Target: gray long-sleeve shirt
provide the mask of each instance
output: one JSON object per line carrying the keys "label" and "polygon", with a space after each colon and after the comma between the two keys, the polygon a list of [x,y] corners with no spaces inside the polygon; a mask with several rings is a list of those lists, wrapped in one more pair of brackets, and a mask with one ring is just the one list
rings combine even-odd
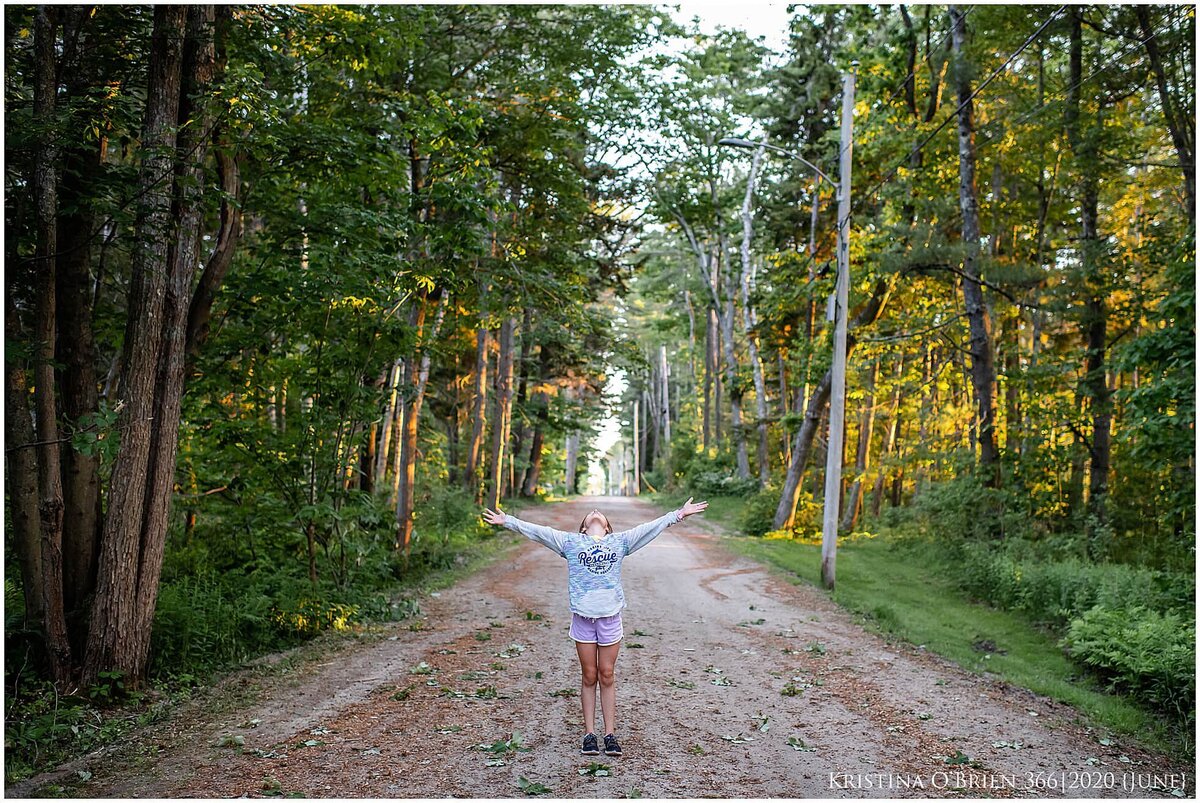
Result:
{"label": "gray long-sleeve shirt", "polygon": [[621,580],[622,559],[646,545],[670,526],[682,520],[678,509],[631,529],[610,533],[597,540],[586,533],[564,531],[522,520],[506,513],[504,526],[548,547],[568,561],[568,589],[570,610],[580,615],[595,618],[614,615],[626,606]]}

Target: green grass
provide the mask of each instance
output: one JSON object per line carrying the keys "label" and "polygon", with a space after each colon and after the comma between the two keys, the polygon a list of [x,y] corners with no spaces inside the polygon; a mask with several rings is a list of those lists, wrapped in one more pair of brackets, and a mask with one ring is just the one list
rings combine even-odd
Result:
{"label": "green grass", "polygon": [[[930,547],[908,546],[881,536],[838,544],[834,602],[860,615],[869,629],[919,645],[976,673],[990,672],[1006,681],[1073,706],[1091,720],[1093,726],[1127,736],[1134,736],[1152,748],[1190,762],[1194,749],[1189,736],[1122,697],[1104,692],[1062,653],[1055,635],[1039,628],[1019,614],[998,610],[970,600],[951,585],[947,574],[926,551]],[[732,537],[725,540],[736,552],[785,570],[795,582],[806,582],[820,588],[820,545],[785,540]],[[982,652],[972,645],[987,640],[1006,652]]]}

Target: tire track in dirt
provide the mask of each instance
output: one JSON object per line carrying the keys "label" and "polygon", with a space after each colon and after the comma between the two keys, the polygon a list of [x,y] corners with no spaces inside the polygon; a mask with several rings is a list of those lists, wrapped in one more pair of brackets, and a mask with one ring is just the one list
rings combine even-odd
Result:
{"label": "tire track in dirt", "polygon": [[[966,672],[946,661],[866,632],[817,588],[784,582],[774,573],[723,548],[710,523],[691,519],[674,526],[625,563],[624,644],[617,665],[617,730],[626,754],[620,758],[581,756],[577,658],[569,637],[565,566],[559,556],[533,542],[422,604],[425,630],[396,629],[395,640],[357,646],[239,717],[261,719],[257,728],[241,729],[233,722],[212,722],[140,776],[98,771],[84,790],[92,796],[237,797],[293,792],[322,797],[520,797],[519,775],[546,784],[554,797],[622,797],[632,788],[654,797],[947,797],[959,771],[969,797],[1168,796],[1146,790],[1025,788],[1026,774],[1101,771],[1187,771],[1130,744],[1102,746],[1076,722],[1071,708]],[[599,506],[621,530],[661,514],[642,500],[614,497],[582,497],[527,513],[534,521],[573,531],[586,510]],[[507,738],[519,730],[529,751],[498,756],[477,747]],[[245,738],[244,750],[211,746],[221,733],[238,733]],[[613,775],[597,778],[578,774],[591,761],[610,765]],[[975,764],[946,764],[958,750]],[[1022,744],[1020,749],[992,747],[998,741]],[[948,774],[940,788],[934,785],[935,772]],[[410,674],[423,661],[431,674]],[[921,787],[896,786],[920,777]],[[1000,777],[1001,788],[980,787]]]}

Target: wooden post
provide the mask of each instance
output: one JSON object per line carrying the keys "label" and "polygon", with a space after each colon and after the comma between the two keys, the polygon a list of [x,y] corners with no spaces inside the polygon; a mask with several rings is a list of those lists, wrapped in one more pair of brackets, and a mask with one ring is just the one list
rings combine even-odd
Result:
{"label": "wooden post", "polygon": [[639,494],[640,486],[640,453],[639,430],[639,400],[635,398],[633,402],[633,481],[631,495],[635,496]]}
{"label": "wooden post", "polygon": [[660,371],[662,382],[662,400],[661,404],[663,437],[661,454],[664,460],[669,452],[671,434],[670,425],[669,369],[665,344],[661,344],[660,349]]}
{"label": "wooden post", "polygon": [[834,348],[832,364],[832,384],[829,410],[830,426],[827,453],[823,517],[821,577],[823,587],[832,590],[835,584],[836,545],[840,502],[844,430],[849,268],[848,246],[853,135],[853,112],[857,62],[852,62],[852,69],[843,76],[843,90],[837,231],[837,256],[838,272],[833,309],[834,331]]}

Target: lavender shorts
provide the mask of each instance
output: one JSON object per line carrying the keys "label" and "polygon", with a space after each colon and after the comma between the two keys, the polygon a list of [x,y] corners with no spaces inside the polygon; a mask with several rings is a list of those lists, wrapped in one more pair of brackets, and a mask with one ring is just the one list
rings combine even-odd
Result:
{"label": "lavender shorts", "polygon": [[572,613],[572,620],[570,628],[570,637],[577,642],[595,643],[601,646],[608,646],[616,643],[622,639],[623,632],[620,612],[611,616],[594,618],[582,616],[576,613]]}

